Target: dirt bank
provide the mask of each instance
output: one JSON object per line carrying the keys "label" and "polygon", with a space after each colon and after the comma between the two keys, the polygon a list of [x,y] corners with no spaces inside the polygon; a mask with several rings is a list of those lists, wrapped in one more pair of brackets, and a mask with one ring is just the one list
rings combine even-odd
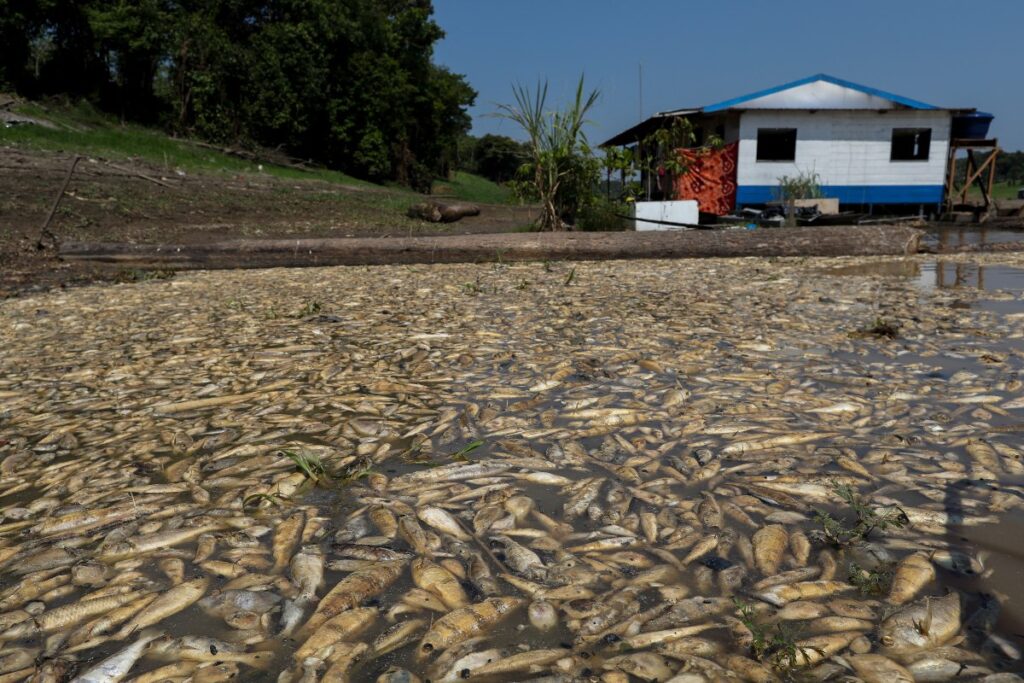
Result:
{"label": "dirt bank", "polygon": [[756,256],[900,255],[917,252],[919,232],[910,228],[891,226],[839,226],[822,228],[656,232],[523,234],[439,236],[424,237],[270,240],[241,240],[200,244],[111,244],[75,243],[63,245],[59,255],[65,260],[112,264],[124,267],[192,269],[249,268],[284,266],[360,265],[502,261],[574,260]]}
{"label": "dirt bank", "polygon": [[[481,215],[440,226],[408,218],[405,210],[425,197],[399,188],[386,188],[363,183],[350,185],[303,176],[281,177],[263,173],[200,172],[134,160],[111,160],[89,155],[81,157],[47,231],[59,242],[101,242],[198,244],[240,239],[331,238],[505,232],[526,229],[537,213],[529,206],[481,204]],[[75,156],[69,152],[53,152],[0,146],[0,299],[9,294],[109,278],[109,272],[78,263],[70,264],[56,259],[54,250],[37,249],[41,230]]]}

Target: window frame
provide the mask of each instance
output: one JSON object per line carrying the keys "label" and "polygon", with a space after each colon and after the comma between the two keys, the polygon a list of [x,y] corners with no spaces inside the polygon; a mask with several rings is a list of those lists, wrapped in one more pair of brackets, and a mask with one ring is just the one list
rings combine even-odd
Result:
{"label": "window frame", "polygon": [[[929,127],[893,127],[890,140],[890,163],[918,163],[930,161],[931,144],[933,128]],[[925,153],[923,157],[900,158],[896,158],[896,140],[898,134],[906,135],[911,134],[919,135],[923,133],[927,133],[927,141],[925,145]]]}
{"label": "window frame", "polygon": [[[796,161],[798,134],[798,128],[794,127],[788,127],[784,128],[776,127],[759,127],[757,130],[757,145],[755,157],[756,163],[792,163]],[[791,158],[774,158],[772,159],[762,158],[762,149],[761,138],[763,132],[768,133],[792,133],[792,147],[793,149]]]}

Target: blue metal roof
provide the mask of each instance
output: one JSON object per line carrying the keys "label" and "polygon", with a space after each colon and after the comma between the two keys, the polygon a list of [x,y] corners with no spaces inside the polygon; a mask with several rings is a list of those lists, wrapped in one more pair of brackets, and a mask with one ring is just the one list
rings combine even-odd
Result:
{"label": "blue metal roof", "polygon": [[729,109],[755,99],[818,81],[823,81],[871,95],[886,99],[911,109],[926,110],[935,110],[939,107],[884,91],[837,78],[826,74],[821,73],[812,76],[717,103],[702,108],[703,112],[710,113]]}

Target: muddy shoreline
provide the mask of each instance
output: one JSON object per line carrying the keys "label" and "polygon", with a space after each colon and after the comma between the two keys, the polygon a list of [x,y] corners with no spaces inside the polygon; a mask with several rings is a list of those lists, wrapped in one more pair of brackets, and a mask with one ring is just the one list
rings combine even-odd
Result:
{"label": "muddy shoreline", "polygon": [[822,228],[798,228],[749,231],[740,230],[592,233],[526,233],[390,238],[305,239],[285,240],[237,240],[204,244],[131,244],[67,243],[59,251],[61,259],[140,268],[218,269],[344,265],[388,265],[430,263],[464,263],[529,261],[690,258],[756,256],[818,256],[901,255],[917,252],[921,233],[911,228],[896,226],[842,226]]}

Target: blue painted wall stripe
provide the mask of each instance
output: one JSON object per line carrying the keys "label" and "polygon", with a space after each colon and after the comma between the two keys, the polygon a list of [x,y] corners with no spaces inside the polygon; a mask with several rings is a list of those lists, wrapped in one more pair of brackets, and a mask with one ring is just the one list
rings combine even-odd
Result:
{"label": "blue painted wall stripe", "polygon": [[[842,204],[934,204],[941,203],[944,189],[942,185],[902,185],[854,186],[827,185],[820,187],[825,198],[838,198]],[[737,205],[763,204],[778,200],[778,185],[742,185],[737,188]]]}

